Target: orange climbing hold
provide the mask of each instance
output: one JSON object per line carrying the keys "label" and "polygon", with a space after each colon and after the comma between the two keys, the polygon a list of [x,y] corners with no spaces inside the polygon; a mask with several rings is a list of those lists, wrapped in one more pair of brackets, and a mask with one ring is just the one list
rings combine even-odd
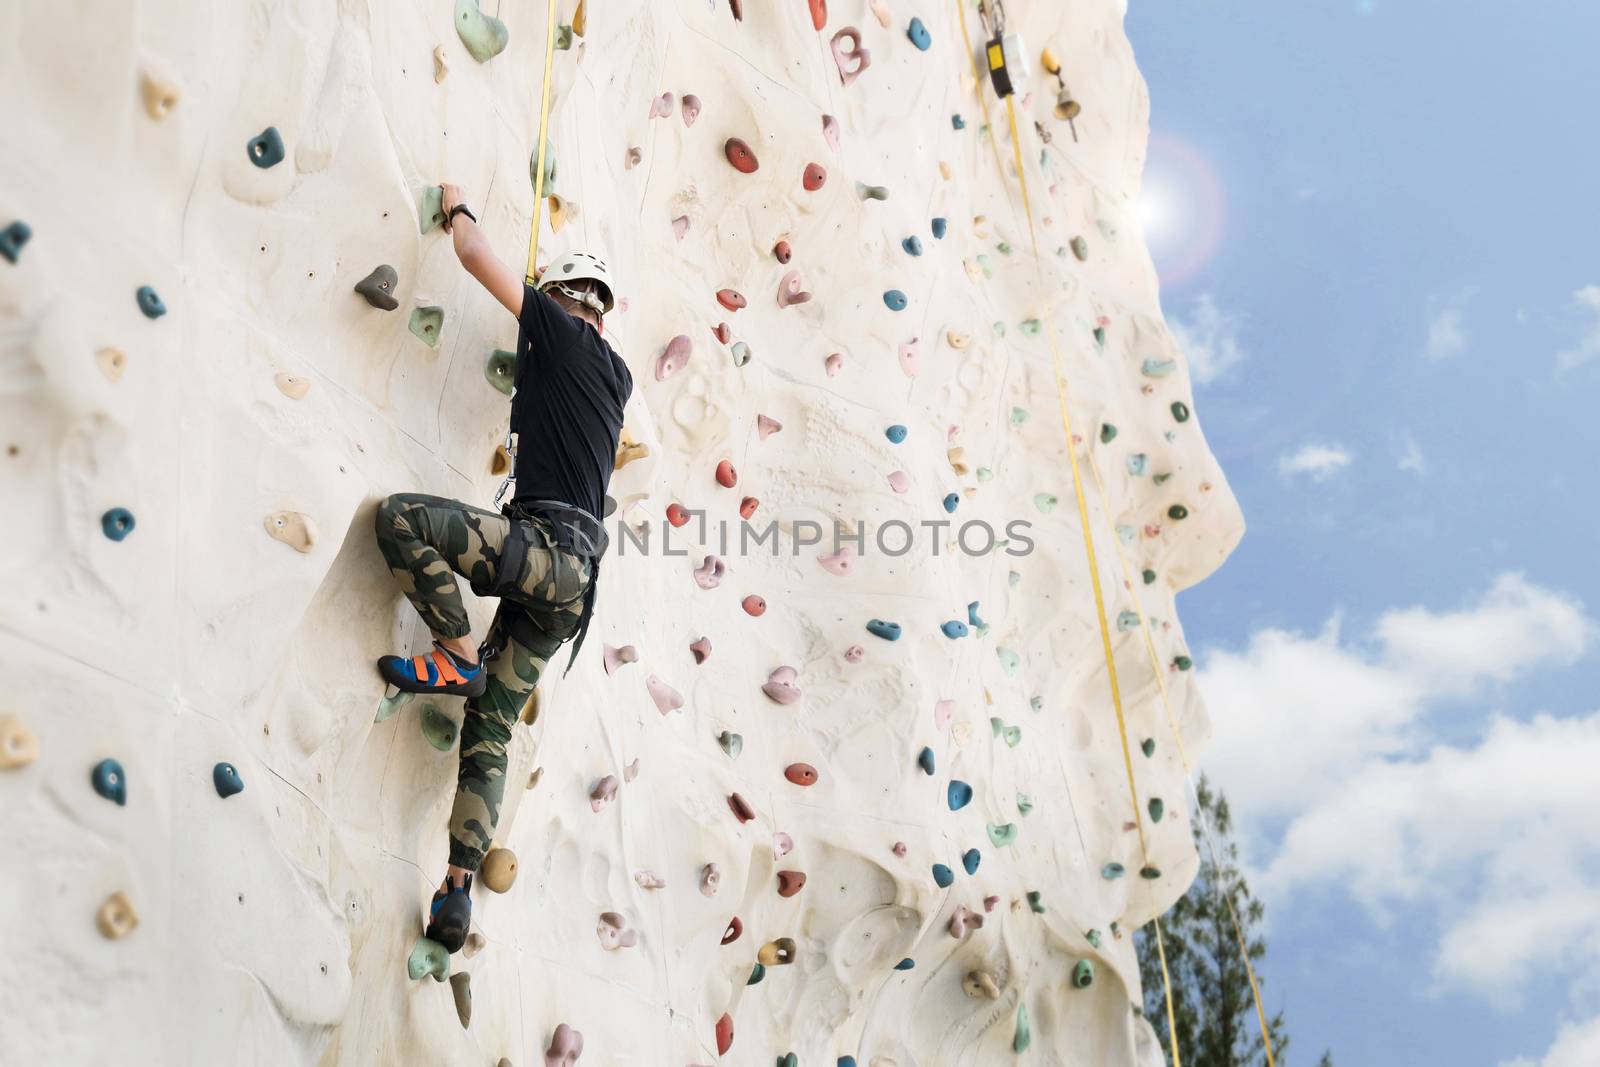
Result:
{"label": "orange climbing hold", "polygon": [[809,8],[815,30],[820,31],[825,27],[828,17],[826,0],[809,0]]}

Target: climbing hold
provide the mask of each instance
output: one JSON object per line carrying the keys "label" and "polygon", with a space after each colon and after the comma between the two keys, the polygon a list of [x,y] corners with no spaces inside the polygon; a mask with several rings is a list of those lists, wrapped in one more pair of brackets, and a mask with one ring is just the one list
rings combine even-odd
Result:
{"label": "climbing hold", "polygon": [[932,776],[935,772],[935,755],[931,747],[924,746],[918,757],[918,765],[927,775]]}
{"label": "climbing hold", "polygon": [[836,118],[829,114],[824,114],[821,118],[823,133],[825,139],[834,151],[838,151],[840,135],[838,122]]}
{"label": "climbing hold", "polygon": [[1094,982],[1094,970],[1092,961],[1086,959],[1076,962],[1072,974],[1072,985],[1076,988],[1081,989],[1088,988]]}
{"label": "climbing hold", "polygon": [[1088,257],[1089,251],[1088,244],[1085,238],[1080,235],[1072,238],[1070,242],[1070,247],[1073,254],[1079,261],[1086,261]]}
{"label": "climbing hold", "polygon": [[1157,574],[1154,570],[1146,568],[1141,573],[1142,581],[1147,585],[1153,584],[1157,578]]}
{"label": "climbing hold", "polygon": [[1183,504],[1175,504],[1168,508],[1167,513],[1168,517],[1174,521],[1185,519],[1188,515],[1188,510]]}
{"label": "climbing hold", "polygon": [[634,167],[638,166],[642,161],[642,150],[636,146],[630,146],[625,158],[625,169],[630,170]]}
{"label": "climbing hold", "polygon": [[[915,964],[914,960],[908,957],[903,959],[895,965],[894,969],[898,971],[908,971],[914,968]],[[838,1062],[842,1063],[850,1057],[844,1057]],[[855,1061],[851,1060],[852,1064]]]}
{"label": "climbing hold", "polygon": [[803,283],[799,271],[791,269],[781,279],[777,297],[778,307],[783,308],[808,302],[812,299],[812,293],[803,290]]}
{"label": "climbing hold", "polygon": [[908,302],[905,293],[896,289],[886,290],[883,296],[884,304],[891,310],[900,311],[906,308]]}
{"label": "climbing hold", "polygon": [[1041,513],[1048,514],[1056,507],[1059,502],[1058,498],[1055,494],[1047,493],[1042,493],[1034,495],[1034,503],[1036,507]]}
{"label": "climbing hold", "polygon": [[442,203],[442,188],[438,186],[426,186],[422,191],[419,207],[419,229],[422,234],[426,234],[432,230],[441,226],[445,218]]}
{"label": "climbing hold", "polygon": [[833,353],[828,356],[825,361],[825,369],[829,377],[835,377],[843,367],[843,358],[841,354],[837,353]]}
{"label": "climbing hold", "polygon": [[141,73],[141,93],[146,111],[150,118],[157,121],[164,119],[176,105],[181,94],[176,84],[145,71]]}
{"label": "climbing hold", "polygon": [[757,414],[757,429],[760,440],[765,441],[769,436],[782,430],[782,424],[776,420],[762,414]]}
{"label": "climbing hold", "polygon": [[107,510],[102,516],[102,529],[105,536],[111,540],[120,542],[132,531],[135,525],[135,520],[132,514],[126,509],[118,507]]}
{"label": "climbing hold", "polygon": [[774,246],[773,253],[776,260],[781,264],[785,264],[789,263],[792,257],[792,249],[788,241],[780,240]]}
{"label": "climbing hold", "polygon": [[[724,1013],[719,1019],[715,1026],[715,1037],[719,1055],[726,1055],[733,1042],[734,1034],[733,1022],[729,1014]],[[736,18],[740,17],[736,12]]]}
{"label": "climbing hold", "polygon": [[21,249],[32,236],[31,226],[21,220],[15,220],[0,231],[0,255],[13,265],[17,262]]}
{"label": "climbing hold", "polygon": [[1176,401],[1172,403],[1170,410],[1175,420],[1180,423],[1184,423],[1188,421],[1190,417],[1190,410],[1187,405],[1180,401]]}
{"label": "climbing hold", "polygon": [[830,45],[843,85],[848,86],[870,66],[871,60],[870,53],[863,45],[860,31],[854,27],[845,27],[836,33],[831,40]]}
{"label": "climbing hold", "polygon": [[692,571],[696,583],[701,589],[710,590],[719,586],[726,573],[726,565],[716,555],[707,555],[702,565]]}
{"label": "climbing hold", "polygon": [[818,779],[818,773],[812,765],[805,763],[793,763],[786,768],[784,774],[786,779],[792,783],[805,788],[815,784]]}
{"label": "climbing hold", "polygon": [[1027,1051],[1031,1044],[1031,1029],[1029,1023],[1025,1004],[1019,1003],[1013,1042],[1013,1052],[1021,1053]]}
{"label": "climbing hold", "polygon": [[932,867],[933,876],[937,886],[941,888],[947,888],[954,882],[954,875],[950,868],[942,864],[934,864]]}
{"label": "climbing hold", "polygon": [[777,872],[779,896],[785,898],[791,897],[799,893],[806,883],[806,876],[803,872],[792,870],[781,870]]}
{"label": "climbing hold", "polygon": [[1012,823],[1000,824],[1002,825],[987,824],[987,832],[992,843],[997,847],[1004,847],[1015,842],[1018,832],[1016,824]]}
{"label": "climbing hold", "polygon": [[604,950],[613,951],[617,949],[634,947],[638,942],[637,932],[626,928],[625,919],[620,913],[608,911],[600,914],[597,926],[597,935]]}
{"label": "climbing hold", "polygon": [[1124,875],[1125,869],[1121,863],[1111,862],[1103,866],[1101,873],[1104,880],[1114,880],[1120,878]]}
{"label": "climbing hold", "polygon": [[688,645],[697,665],[705,663],[711,655],[711,644],[708,637],[703,636]]}
{"label": "climbing hold", "polygon": [[807,165],[804,170],[802,183],[804,188],[808,191],[814,192],[822,188],[826,181],[827,171],[819,164],[812,162]]}
{"label": "climbing hold", "polygon": [[434,48],[432,55],[434,66],[434,79],[436,84],[442,84],[449,72],[449,68],[443,53],[443,46],[439,45]]}
{"label": "climbing hold", "polygon": [[0,717],[0,770],[12,770],[28,765],[38,758],[39,748],[37,738],[20,718],[8,715]]}
{"label": "climbing hold", "polygon": [[664,715],[683,706],[684,702],[682,696],[671,686],[654,674],[649,674],[646,680],[646,687],[659,712]]}
{"label": "climbing hold", "polygon": [[501,53],[507,46],[509,35],[507,28],[502,21],[481,11],[476,0],[455,0],[455,26],[462,43],[477,62],[483,63]]}
{"label": "climbing hold", "polygon": [[824,28],[827,20],[827,0],[808,0],[809,8],[813,24],[815,30],[820,31]]}
{"label": "climbing hold", "polygon": [[409,328],[412,333],[431,347],[436,347],[440,336],[444,319],[444,308],[437,306],[428,306],[414,309],[409,320]]}
{"label": "climbing hold", "polygon": [[981,860],[981,854],[978,849],[973,848],[966,851],[962,857],[963,867],[968,875],[975,875],[979,867]]}
{"label": "climbing hold", "polygon": [[749,594],[741,602],[741,608],[752,617],[761,617],[766,612],[766,601],[757,594]]}
{"label": "climbing hold", "polygon": [[1007,726],[1002,730],[1001,735],[1009,747],[1015,748],[1020,741],[1021,737],[1021,730],[1019,726]]}
{"label": "climbing hold", "polygon": [[746,298],[736,291],[731,289],[720,289],[716,294],[717,301],[726,309],[734,312],[747,306]]}
{"label": "climbing hold", "polygon": [[681,116],[686,127],[692,127],[700,115],[702,108],[702,101],[695,95],[689,94],[682,97]]}
{"label": "climbing hold", "polygon": [[485,361],[485,378],[493,387],[508,396],[513,395],[517,360],[517,354],[507,350],[495,349]]}
{"label": "climbing hold", "polygon": [[715,470],[715,477],[718,484],[725,488],[733,488],[737,483],[737,472],[729,459],[723,459],[718,464]]}
{"label": "climbing hold", "polygon": [[506,893],[515,881],[518,869],[517,858],[512,850],[502,847],[491,847],[483,859],[480,868],[480,877],[484,885],[495,893]]}
{"label": "climbing hold", "polygon": [[897,493],[904,493],[908,491],[910,487],[910,482],[909,475],[903,471],[895,471],[888,474],[888,481],[893,491]]}
{"label": "climbing hold", "polygon": [[1002,668],[1009,677],[1014,677],[1020,667],[1020,657],[1014,650],[1001,646],[996,649]]}
{"label": "climbing hold", "polygon": [[247,142],[247,155],[251,162],[260,168],[267,169],[281,162],[285,156],[285,149],[281,136],[275,127],[269,126],[258,135]]}
{"label": "climbing hold", "polygon": [[618,648],[608,645],[603,645],[603,652],[604,663],[608,676],[624,665],[636,662],[638,657],[636,647],[628,645]]}
{"label": "climbing hold", "polygon": [[1131,476],[1143,476],[1148,470],[1148,456],[1143,453],[1134,453],[1127,458],[1126,465]]}
{"label": "climbing hold", "polygon": [[981,997],[986,999],[995,1000],[999,998],[1000,992],[998,985],[992,975],[985,971],[971,971],[962,979],[962,987],[966,995],[975,999]]}
{"label": "climbing hold", "polygon": [[419,937],[407,959],[407,970],[411,980],[419,980],[430,974],[438,983],[446,982],[449,968],[449,953],[442,945],[425,937]]}
{"label": "climbing hold", "polygon": [[964,117],[958,113],[951,115],[951,123],[954,130],[961,130],[965,129],[966,125]]}
{"label": "climbing hold", "polygon": [[972,800],[973,794],[972,786],[964,781],[957,779],[952,779],[947,785],[947,802],[951,811],[959,810],[967,805]]}
{"label": "climbing hold", "polygon": [[138,288],[136,292],[136,300],[140,310],[146,317],[153,320],[166,314],[167,310],[162,300],[152,287],[146,285]]}
{"label": "climbing hold", "polygon": [[745,496],[741,501],[739,511],[741,518],[747,520],[752,518],[759,506],[759,502],[758,498],[751,496]]}
{"label": "climbing hold", "polygon": [[1117,620],[1117,628],[1119,632],[1129,632],[1139,628],[1139,617],[1134,611],[1120,611]]}
{"label": "climbing hold", "polygon": [[847,648],[843,654],[845,661],[852,664],[860,662],[866,652],[861,645],[852,645]]}
{"label": "climbing hold", "polygon": [[671,224],[676,238],[681,241],[688,233],[691,225],[691,221],[688,215],[683,215],[674,218]]}
{"label": "climbing hold", "polygon": [[1174,660],[1174,666],[1181,671],[1187,671],[1191,669],[1193,665],[1192,659],[1185,655],[1179,655]]}
{"label": "climbing hold", "polygon": [[1106,339],[1105,331],[1103,327],[1098,326],[1092,331],[1092,335],[1098,347],[1103,347]]}
{"label": "climbing hold", "polygon": [[448,752],[455,746],[457,735],[456,722],[431,704],[423,704],[420,714],[420,728],[424,738],[432,747],[441,752]]}
{"label": "climbing hold", "polygon": [[608,774],[598,780],[588,794],[592,812],[597,813],[614,800],[619,789],[619,782],[615,775]]}
{"label": "climbing hold", "polygon": [[[625,426],[619,435],[618,449],[614,457],[614,470],[620,470],[636,460],[648,457],[651,453],[647,445],[634,441]],[[510,457],[502,445],[497,447],[497,462],[499,469],[493,473],[502,474],[510,467]],[[608,501],[613,507],[615,501]],[[609,508],[605,514],[611,514]]]}
{"label": "climbing hold", "polygon": [[102,936],[109,940],[118,940],[128,935],[138,926],[139,916],[124,892],[118,891],[108,896],[96,913],[96,924]]}
{"label": "climbing hold", "polygon": [[95,792],[105,799],[111,800],[121,807],[126,805],[126,781],[122,765],[115,758],[105,758],[95,765],[91,773],[91,782]]}
{"label": "climbing hold", "polygon": [[886,186],[873,186],[857,181],[856,186],[856,191],[859,198],[864,201],[869,200],[886,201],[889,197],[889,192]]}
{"label": "climbing hold", "polygon": [[236,769],[231,763],[219,762],[213,767],[213,786],[220,797],[225,798],[235,795],[244,789],[244,784]]}
{"label": "climbing hold", "polygon": [[773,835],[773,855],[775,863],[794,850],[794,842],[792,837],[787,833],[780,831]]}
{"label": "climbing hold", "polygon": [[796,684],[797,672],[795,668],[788,666],[780,666],[771,672],[768,679],[762,686],[762,691],[768,698],[781,705],[793,704],[801,698],[802,692]]}
{"label": "climbing hold", "polygon": [[871,619],[866,624],[866,629],[875,636],[888,641],[897,641],[901,635],[901,629],[900,624],[877,619]]}
{"label": "climbing hold", "polygon": [[1152,797],[1148,802],[1147,807],[1150,817],[1153,823],[1160,823],[1164,816],[1164,801],[1158,797]]}
{"label": "climbing hold", "polygon": [[556,1028],[549,1045],[545,1052],[545,1067],[572,1067],[581,1056],[584,1046],[582,1033],[561,1022]]}
{"label": "climbing hold", "polygon": [[734,342],[731,349],[733,362],[736,367],[742,367],[748,364],[751,358],[751,351],[748,345],[744,341]]}
{"label": "climbing hold", "polygon": [[1161,870],[1152,866],[1145,866],[1138,872],[1141,878],[1147,880],[1155,880],[1161,878]]}
{"label": "climbing hold", "polygon": [[1152,358],[1143,361],[1140,372],[1149,377],[1158,378],[1167,376],[1177,369],[1177,364],[1175,360],[1160,360]]}
{"label": "climbing hold", "polygon": [[708,863],[702,869],[699,886],[701,893],[708,898],[714,897],[720,885],[721,872],[719,866],[714,863]]}
{"label": "climbing hold", "polygon": [[920,238],[914,234],[903,239],[902,244],[903,250],[908,254],[915,257],[923,255],[923,247]]}
{"label": "climbing hold", "polygon": [[466,972],[460,972],[450,976],[449,981],[459,1021],[464,1030],[469,1028],[472,1014],[472,999],[470,985],[471,975]]}
{"label": "climbing hold", "polygon": [[301,553],[310,553],[318,540],[318,531],[312,519],[299,513],[286,511],[269,514],[263,521],[264,528],[271,537],[291,546]]}
{"label": "climbing hold", "polygon": [[951,700],[940,700],[935,703],[934,712],[934,721],[937,728],[941,731],[947,730],[950,726],[956,709],[955,701]]}
{"label": "climbing hold", "polygon": [[942,217],[934,217],[931,222],[931,231],[933,236],[937,239],[942,239],[946,236],[948,224],[946,219]]}
{"label": "climbing hold", "polygon": [[982,928],[984,921],[983,916],[970,910],[963,905],[959,905],[953,914],[947,927],[950,936],[957,939],[963,938],[970,930]]}
{"label": "climbing hold", "polygon": [[1034,890],[1026,892],[1026,898],[1030,908],[1035,914],[1043,914],[1047,911],[1042,901],[1042,895],[1040,891]]}
{"label": "climbing hold", "polygon": [[967,625],[959,620],[951,620],[941,624],[941,630],[946,637],[952,639],[958,639],[968,636],[969,631]]}
{"label": "climbing hold", "polygon": [[759,167],[759,163],[753,151],[741,138],[729,138],[725,143],[724,149],[725,155],[731,165],[741,173],[748,174],[754,173]]}
{"label": "climbing hold", "polygon": [[1100,436],[1101,443],[1108,443],[1116,438],[1119,429],[1114,425],[1109,423],[1105,423],[1101,425]]}
{"label": "climbing hold", "polygon": [[917,49],[925,52],[929,50],[932,42],[931,35],[920,18],[914,17],[910,20],[906,35]]}
{"label": "climbing hold", "polygon": [[393,295],[398,285],[398,277],[394,268],[387,264],[381,264],[354,287],[354,291],[362,295],[372,307],[391,312],[398,307],[398,302]]}
{"label": "climbing hold", "polygon": [[1141,744],[1141,749],[1144,755],[1148,758],[1153,756],[1156,749],[1156,744],[1154,739],[1145,739]]}
{"label": "climbing hold", "polygon": [[113,346],[106,346],[97,350],[95,354],[97,366],[108,380],[115,382],[120,380],[126,367],[126,355],[122,350]]}
{"label": "climbing hold", "polygon": [[956,511],[959,504],[959,495],[952,491],[943,498],[942,505],[945,511],[952,514]]}
{"label": "climbing hold", "polygon": [[837,576],[847,576],[852,572],[853,556],[847,547],[836,553],[817,557],[819,563],[830,573]]}
{"label": "climbing hold", "polygon": [[756,817],[754,811],[741,795],[736,792],[728,795],[728,802],[730,809],[741,824],[751,821]]}

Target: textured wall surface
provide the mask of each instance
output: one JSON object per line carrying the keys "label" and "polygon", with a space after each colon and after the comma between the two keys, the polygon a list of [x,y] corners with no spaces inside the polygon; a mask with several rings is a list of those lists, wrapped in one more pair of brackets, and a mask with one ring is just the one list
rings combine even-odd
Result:
{"label": "textured wall surface", "polygon": [[[1130,933],[1181,894],[1195,867],[1178,763],[1153,676],[1111,542],[1116,526],[1154,629],[1186,738],[1200,747],[1208,721],[1189,679],[1173,596],[1219,566],[1244,524],[1195,420],[1172,412],[1192,400],[1132,208],[1147,139],[1147,98],[1113,0],[1010,0],[1032,72],[1020,81],[1022,150],[1042,257],[1033,257],[1004,121],[985,131],[954,1],[836,0],[820,33],[804,0],[678,0],[599,0],[556,58],[551,132],[558,213],[546,219],[540,259],[574,247],[609,254],[625,301],[607,328],[636,375],[627,433],[649,450],[614,476],[619,519],[652,526],[656,551],[608,560],[590,642],[572,674],[545,680],[537,722],[517,733],[500,842],[521,859],[511,891],[477,896],[478,951],[450,962],[472,982],[471,1027],[459,1025],[450,986],[406,975],[424,904],[442,872],[456,757],[426,743],[420,699],[381,719],[376,656],[426,640],[372,544],[375,501],[417,490],[488,504],[508,400],[485,377],[493,350],[515,348],[515,323],[459,269],[447,237],[418,217],[427,185],[460,182],[503,259],[526,260],[545,5],[502,2],[509,45],[482,64],[466,50],[451,2],[78,3],[0,9],[0,95],[8,101],[0,212],[14,256],[0,262],[0,495],[7,502],[0,602],[0,922],[12,963],[0,973],[0,1060],[20,1063],[537,1064],[560,1022],[584,1033],[583,1064],[711,1064],[723,1015],[735,1033],[724,1062],[887,1065],[1161,1062],[1129,1004],[1140,996]],[[1051,367],[1048,331],[1061,342],[1080,457],[1106,479],[1088,493],[1141,797],[1165,798],[1165,819],[1145,822],[1157,878],[1143,878]],[[921,531],[905,556],[882,554],[871,541],[892,521],[1030,522],[1031,553],[956,551],[956,527]],[[782,531],[781,551],[742,554],[691,523],[658,550],[669,503],[734,523],[745,495]],[[865,524],[869,544],[840,575],[818,562],[831,546],[794,545],[800,522]],[[1073,141],[1038,53],[1049,45],[1082,107]],[[871,65],[845,86],[829,41],[858,26]],[[373,308],[352,287],[381,263],[395,268],[397,310]],[[787,936],[797,958],[747,985],[760,947]],[[103,937],[96,915],[119,892],[137,928]],[[762,688],[776,667],[794,667],[800,700],[777,704]],[[638,944],[609,950],[596,931],[601,913],[618,913]],[[691,341],[689,362],[661,379],[657,359],[677,334]],[[589,791],[637,760],[637,774],[596,811]],[[95,791],[93,769],[115,758],[125,803]],[[761,165],[745,175],[724,158],[727,138],[745,140]],[[710,551],[727,564],[720,586],[703,590],[692,573]],[[246,147],[270,125],[285,149],[275,166]],[[443,309],[432,345],[407,328],[421,307]],[[639,661],[606,673],[601,646],[635,646]],[[793,269],[810,301],[780,308],[780,283]],[[659,712],[648,676],[681,693],[681,709]],[[225,760],[245,786],[224,799],[211,778]],[[778,895],[781,870],[809,876],[797,895]],[[142,314],[139,287],[154,289],[167,313]],[[897,642],[867,632],[872,618],[900,624]],[[951,811],[951,780],[971,785],[971,803]],[[785,779],[797,761],[819,772],[809,787]],[[726,799],[737,791],[757,816],[741,824]],[[721,459],[738,468],[736,489],[714,480]],[[906,30],[916,15],[932,41],[921,51]],[[958,907],[984,925],[953,937]],[[743,293],[742,311],[719,306],[718,289]],[[1032,1046],[1013,1052],[1022,1008]]]}

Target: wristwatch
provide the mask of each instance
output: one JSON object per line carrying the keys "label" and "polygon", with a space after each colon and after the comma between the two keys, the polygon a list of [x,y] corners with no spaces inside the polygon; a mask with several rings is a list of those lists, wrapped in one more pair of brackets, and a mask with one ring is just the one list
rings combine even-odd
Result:
{"label": "wristwatch", "polygon": [[459,214],[464,214],[475,223],[479,221],[466,205],[462,204],[457,204],[448,212],[447,221],[453,222],[454,218]]}

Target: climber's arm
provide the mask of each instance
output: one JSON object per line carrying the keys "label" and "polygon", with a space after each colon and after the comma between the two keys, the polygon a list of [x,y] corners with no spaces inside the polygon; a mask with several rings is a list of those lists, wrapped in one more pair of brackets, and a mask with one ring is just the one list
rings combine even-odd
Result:
{"label": "climber's arm", "polygon": [[520,317],[524,291],[523,278],[495,255],[486,236],[471,216],[463,212],[451,213],[455,206],[463,203],[463,192],[456,186],[445,183],[442,187],[442,208],[446,215],[445,228],[453,237],[455,251],[464,268],[515,316]]}

